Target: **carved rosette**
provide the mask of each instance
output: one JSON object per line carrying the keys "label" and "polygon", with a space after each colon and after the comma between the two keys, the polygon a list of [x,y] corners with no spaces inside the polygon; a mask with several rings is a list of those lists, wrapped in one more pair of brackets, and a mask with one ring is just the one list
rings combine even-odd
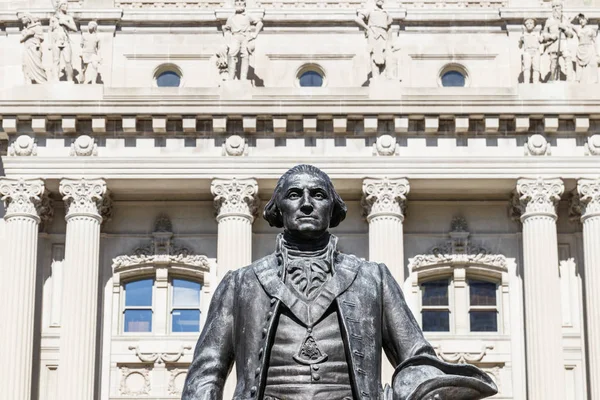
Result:
{"label": "carved rosette", "polygon": [[373,144],[373,155],[386,156],[390,156],[397,155],[399,147],[396,141],[396,138],[389,135],[382,135],[378,137],[375,144]]}
{"label": "carved rosette", "polygon": [[223,155],[230,156],[240,156],[247,155],[248,146],[244,138],[238,135],[233,135],[228,137],[223,145]]}
{"label": "carved rosette", "polygon": [[8,152],[10,156],[37,156],[37,146],[34,139],[27,135],[21,135],[9,146]]}
{"label": "carved rosette", "polygon": [[600,134],[595,134],[590,136],[589,136],[585,145],[586,155],[599,156],[600,156]]}
{"label": "carved rosette", "polygon": [[242,216],[248,218],[253,221],[258,209],[259,202],[258,195],[258,185],[255,179],[244,179],[238,180],[234,178],[230,180],[214,179],[211,185],[211,192],[214,197],[214,203],[217,213],[217,221],[224,217],[231,216]]}
{"label": "carved rosette", "polygon": [[524,178],[517,181],[517,191],[519,198],[519,203],[514,205],[521,214],[521,221],[530,216],[547,216],[557,219],[556,207],[564,191],[564,184],[562,180],[558,179],[545,179],[541,178],[533,179]]}
{"label": "carved rosette", "polygon": [[530,136],[526,144],[525,149],[525,155],[537,156],[550,155],[551,153],[551,146],[543,135],[539,134],[535,134]]}
{"label": "carved rosette", "polygon": [[600,179],[579,179],[577,187],[577,191],[580,197],[581,217],[582,221],[591,217],[596,217],[600,216]]}
{"label": "carved rosette", "polygon": [[406,196],[409,192],[410,188],[408,180],[403,178],[389,179],[390,178],[374,179],[368,179],[363,180],[363,195],[362,204],[364,213],[368,221],[377,216],[386,215],[396,216],[402,219],[404,218]]}
{"label": "carved rosette", "polygon": [[45,191],[44,182],[40,179],[11,179],[5,178],[0,180],[0,194],[6,210],[5,220],[14,217],[27,217],[34,218],[37,222],[41,222],[41,216],[51,211],[50,203],[48,199],[44,199]]}
{"label": "carved rosette", "polygon": [[74,142],[71,146],[70,155],[73,156],[97,156],[97,145],[94,139],[87,135],[80,135]]}
{"label": "carved rosette", "polygon": [[63,179],[60,183],[60,192],[66,205],[66,219],[76,216],[86,216],[95,218],[102,222],[102,215],[107,215],[106,207],[108,206],[105,197],[107,194],[107,189],[105,181],[101,179],[88,180],[84,179],[77,180],[69,179]]}

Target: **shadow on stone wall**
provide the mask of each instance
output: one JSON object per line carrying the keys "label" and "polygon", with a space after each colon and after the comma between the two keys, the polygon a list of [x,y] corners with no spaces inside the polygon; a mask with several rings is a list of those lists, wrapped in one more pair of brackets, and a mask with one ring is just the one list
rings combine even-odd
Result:
{"label": "shadow on stone wall", "polygon": [[[3,159],[0,155],[0,177],[4,177],[5,175],[5,173],[3,163]],[[5,214],[4,202],[0,202],[0,218],[3,218]],[[0,153],[1,156],[4,153]]]}

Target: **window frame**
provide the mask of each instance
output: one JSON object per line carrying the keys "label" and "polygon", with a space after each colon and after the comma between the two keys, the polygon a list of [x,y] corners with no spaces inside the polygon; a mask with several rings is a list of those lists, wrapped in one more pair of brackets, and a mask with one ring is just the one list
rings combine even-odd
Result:
{"label": "window frame", "polygon": [[[323,67],[318,64],[314,63],[303,64],[296,72],[295,79],[295,86],[302,89],[317,89],[326,87],[328,83],[327,75]],[[322,86],[300,86],[300,77],[307,72],[314,72],[320,75],[322,79]]]}
{"label": "window frame", "polygon": [[[463,64],[455,63],[448,63],[443,66],[439,71],[437,80],[439,88],[450,89],[457,89],[466,88],[471,86],[471,80],[469,72],[467,68]],[[457,72],[463,75],[465,82],[464,86],[444,86],[442,81],[442,77],[449,72]]]}
{"label": "window frame", "polygon": [[[173,63],[164,63],[159,65],[154,69],[153,74],[153,87],[163,89],[176,89],[184,87],[185,85],[184,75],[182,69],[177,65]],[[158,86],[158,77],[165,72],[173,72],[179,76],[180,80],[179,86]]]}
{"label": "window frame", "polygon": [[[443,275],[433,276],[420,281],[419,282],[419,324],[422,330],[423,328],[423,311],[448,311],[449,315],[449,331],[422,331],[431,334],[438,334],[442,335],[453,334],[455,328],[453,307],[454,303],[454,286],[452,276],[445,274]],[[424,292],[423,288],[423,284],[433,282],[437,282],[440,281],[447,281],[448,299],[448,306],[423,306],[423,296]]]}
{"label": "window frame", "polygon": [[[119,321],[120,328],[119,330],[122,335],[152,335],[155,324],[155,309],[154,311],[156,296],[156,277],[149,274],[142,274],[142,275],[131,277],[121,283],[120,303],[120,323]],[[150,307],[146,306],[126,306],[126,285],[137,281],[148,280],[149,278],[152,282],[152,295]],[[147,332],[129,332],[125,330],[125,316],[126,310],[137,310],[135,309],[144,310],[151,310],[151,329]]]}
{"label": "window frame", "polygon": [[[502,330],[501,317],[502,298],[501,293],[502,282],[503,281],[479,274],[473,273],[467,273],[466,279],[469,298],[468,311],[467,313],[469,322],[469,334],[500,334]],[[491,283],[496,286],[495,290],[496,306],[472,306],[470,297],[471,281],[476,281],[480,282]],[[473,331],[471,325],[470,319],[471,311],[494,311],[496,314],[496,321],[497,331]]]}

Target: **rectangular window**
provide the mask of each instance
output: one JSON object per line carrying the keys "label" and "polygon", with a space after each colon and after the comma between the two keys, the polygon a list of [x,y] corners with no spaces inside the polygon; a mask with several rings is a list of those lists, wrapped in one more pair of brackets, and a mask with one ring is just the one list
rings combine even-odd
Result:
{"label": "rectangular window", "polygon": [[125,292],[124,323],[124,332],[152,332],[152,315],[153,279],[142,279],[124,284]]}
{"label": "rectangular window", "polygon": [[172,286],[173,293],[172,300],[172,332],[200,332],[200,304],[201,284],[191,281],[180,279],[172,279]]}
{"label": "rectangular window", "polygon": [[426,332],[450,332],[450,319],[449,294],[448,290],[449,284],[447,280],[439,280],[421,284],[422,296],[422,329]]}
{"label": "rectangular window", "polygon": [[497,292],[497,286],[495,283],[475,280],[469,280],[470,306],[470,328],[471,332],[498,332],[498,327]]}

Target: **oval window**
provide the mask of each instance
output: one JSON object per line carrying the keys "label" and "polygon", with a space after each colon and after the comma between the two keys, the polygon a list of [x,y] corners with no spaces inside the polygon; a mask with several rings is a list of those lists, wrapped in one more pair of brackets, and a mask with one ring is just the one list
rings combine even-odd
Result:
{"label": "oval window", "polygon": [[458,71],[452,70],[444,73],[441,78],[441,82],[443,87],[464,87],[466,84],[466,79],[464,74]]}
{"label": "oval window", "polygon": [[158,87],[179,87],[181,83],[181,78],[179,74],[173,71],[164,71],[159,74],[156,78],[156,83]]}
{"label": "oval window", "polygon": [[323,87],[323,76],[319,73],[315,71],[306,71],[300,75],[299,80],[299,85],[302,87]]}

